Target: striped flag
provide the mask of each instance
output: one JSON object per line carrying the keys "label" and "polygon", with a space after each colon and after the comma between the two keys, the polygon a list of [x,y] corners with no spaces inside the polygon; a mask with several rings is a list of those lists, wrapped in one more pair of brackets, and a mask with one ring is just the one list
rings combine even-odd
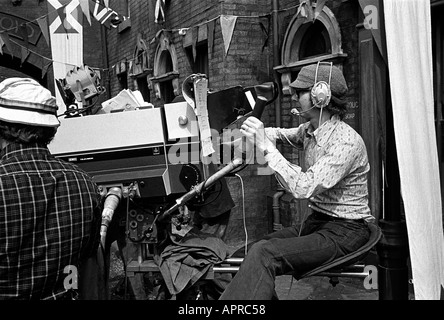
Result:
{"label": "striped flag", "polygon": [[165,21],[165,0],[158,0],[156,1],[155,12],[155,23],[164,23]]}
{"label": "striped flag", "polygon": [[[48,22],[51,45],[52,57],[53,63],[54,79],[64,79],[68,71],[74,67],[83,65],[83,15],[79,0],[48,0]],[[63,101],[61,94],[56,89],[56,97],[60,112],[66,111],[66,107]],[[57,88],[57,82],[54,87]]]}
{"label": "striped flag", "polygon": [[127,18],[108,7],[108,5],[103,0],[95,1],[90,0],[90,6],[89,6],[91,13],[97,21],[98,21],[108,29],[112,28],[116,28],[116,27]]}

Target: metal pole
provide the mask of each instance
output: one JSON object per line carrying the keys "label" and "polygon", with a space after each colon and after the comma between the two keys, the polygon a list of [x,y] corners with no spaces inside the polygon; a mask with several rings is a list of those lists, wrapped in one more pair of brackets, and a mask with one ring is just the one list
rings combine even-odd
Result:
{"label": "metal pole", "polygon": [[[408,238],[406,223],[402,214],[403,210],[402,196],[400,190],[400,181],[398,161],[393,119],[393,112],[392,108],[390,86],[387,86],[388,90],[387,95],[387,100],[385,104],[386,110],[386,119],[385,124],[386,130],[385,171],[386,175],[384,198],[384,217],[378,221],[384,235],[376,247],[379,259],[378,266],[378,278],[379,300],[408,300],[408,271],[407,262],[409,253]],[[385,30],[384,23],[383,4],[383,0],[379,0],[380,18],[382,30]],[[385,33],[382,33],[382,40],[386,41]],[[384,77],[389,73],[388,65]]]}
{"label": "metal pole", "polygon": [[389,100],[386,105],[387,109],[386,113],[387,117],[386,171],[387,182],[384,195],[385,211],[385,218],[379,220],[379,225],[382,230],[383,236],[377,247],[377,251],[379,259],[378,270],[378,278],[379,300],[408,300],[408,274],[407,261],[409,253],[408,250],[408,240],[406,224],[401,215],[402,205],[403,207],[400,189],[400,181],[392,114],[391,104]]}

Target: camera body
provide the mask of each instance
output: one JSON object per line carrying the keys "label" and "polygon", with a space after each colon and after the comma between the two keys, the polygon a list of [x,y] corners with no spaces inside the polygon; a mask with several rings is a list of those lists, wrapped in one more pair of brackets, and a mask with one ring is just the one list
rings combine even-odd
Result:
{"label": "camera body", "polygon": [[[161,107],[149,107],[125,109],[114,112],[74,117],[61,118],[61,124],[55,137],[48,147],[53,155],[66,161],[77,165],[91,175],[105,195],[110,188],[121,188],[123,196],[120,207],[121,224],[126,228],[126,233],[131,241],[139,243],[158,243],[158,234],[155,219],[156,215],[169,206],[173,205],[178,197],[187,192],[206,178],[205,165],[202,159],[201,145],[198,119],[194,110],[186,101],[166,104]],[[242,87],[239,86],[208,94],[208,116],[213,135],[217,136],[233,121],[251,111],[252,108]]]}

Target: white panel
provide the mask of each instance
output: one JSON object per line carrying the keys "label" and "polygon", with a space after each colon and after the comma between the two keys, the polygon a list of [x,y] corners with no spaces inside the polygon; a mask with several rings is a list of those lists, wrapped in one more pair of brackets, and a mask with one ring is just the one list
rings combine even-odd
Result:
{"label": "white panel", "polygon": [[[196,116],[192,108],[185,102],[180,102],[176,103],[164,104],[167,128],[168,130],[168,139],[171,140],[181,138],[185,138],[198,136],[198,124]],[[179,120],[182,116],[183,119],[187,119],[187,123],[185,125],[181,125]]]}
{"label": "white panel", "polygon": [[55,136],[54,140],[50,143],[49,148],[52,153],[56,155],[61,154],[72,154],[82,152],[101,150],[111,150],[155,144],[163,144],[165,140],[160,108],[147,109],[113,113],[61,119],[61,124]]}

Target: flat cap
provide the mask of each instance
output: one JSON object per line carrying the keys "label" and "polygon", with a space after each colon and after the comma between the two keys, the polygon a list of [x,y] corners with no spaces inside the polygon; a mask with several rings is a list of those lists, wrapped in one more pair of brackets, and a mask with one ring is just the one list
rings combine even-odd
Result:
{"label": "flat cap", "polygon": [[[348,89],[345,79],[342,72],[338,67],[327,64],[319,64],[315,63],[304,67],[300,70],[296,80],[291,83],[290,86],[296,89],[306,89],[308,90],[314,86],[315,80],[320,81],[324,81],[329,83],[330,73],[330,67],[331,69],[331,73],[330,88],[333,95],[338,98],[342,97],[347,93]],[[316,71],[318,67],[317,75],[317,79],[316,78]]]}

